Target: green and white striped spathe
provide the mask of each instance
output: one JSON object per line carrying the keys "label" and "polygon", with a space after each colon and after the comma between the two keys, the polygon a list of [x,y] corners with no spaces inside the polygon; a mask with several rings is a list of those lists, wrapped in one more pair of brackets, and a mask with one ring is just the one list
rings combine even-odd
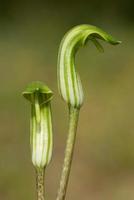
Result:
{"label": "green and white striped spathe", "polygon": [[41,82],[34,82],[28,86],[25,92],[23,92],[24,97],[30,101],[31,103],[31,111],[30,130],[31,130],[30,137],[30,142],[32,158],[33,165],[37,168],[44,168],[50,162],[52,154],[52,145],[53,141],[52,134],[52,130],[51,111],[51,107],[50,102],[52,98],[53,94],[51,90]]}
{"label": "green and white striped spathe", "polygon": [[83,91],[81,81],[75,67],[75,55],[77,51],[80,46],[84,46],[87,40],[91,40],[99,50],[103,50],[102,46],[100,44],[96,39],[100,39],[114,45],[120,43],[120,41],[115,40],[113,37],[100,29],[94,26],[88,25],[80,25],[73,28],[68,32],[66,33],[61,42],[59,50],[58,59],[58,85],[60,93],[64,100],[69,104],[74,107],[78,108],[82,105],[83,101]]}

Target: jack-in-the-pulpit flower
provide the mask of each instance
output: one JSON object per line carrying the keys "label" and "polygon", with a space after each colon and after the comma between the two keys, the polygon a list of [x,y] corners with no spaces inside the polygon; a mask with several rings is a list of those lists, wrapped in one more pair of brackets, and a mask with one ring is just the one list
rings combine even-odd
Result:
{"label": "jack-in-the-pulpit flower", "polygon": [[34,82],[29,85],[23,93],[23,95],[26,99],[30,101],[31,105],[31,110],[30,131],[30,142],[32,158],[33,165],[34,165],[36,169],[43,169],[50,162],[52,154],[53,137],[52,136],[52,129],[51,108],[51,100],[53,96],[53,94],[51,90],[45,85],[41,82]]}
{"label": "jack-in-the-pulpit flower", "polygon": [[58,85],[60,93],[63,98],[67,103],[69,106],[69,126],[68,137],[66,146],[65,155],[63,166],[63,171],[62,169],[60,184],[56,200],[64,200],[66,195],[67,185],[68,183],[71,166],[73,155],[77,127],[80,107],[82,106],[83,102],[83,91],[81,81],[79,75],[76,70],[75,65],[75,55],[80,46],[84,46],[85,43],[89,40],[90,40],[94,43],[98,50],[102,51],[103,49],[97,39],[100,39],[114,45],[120,43],[120,41],[118,41],[108,34],[102,30],[94,26],[88,25],[80,25],[73,28],[69,31],[66,33],[61,42],[60,48],[59,48],[57,72],[58,78]]}
{"label": "jack-in-the-pulpit flower", "polygon": [[118,44],[121,42],[113,38],[113,37],[102,30],[94,26],[90,25],[80,25],[73,28],[69,31],[66,33],[61,42],[60,49],[59,47],[58,62],[58,84],[60,93],[64,100],[70,105],[74,107],[78,108],[82,105],[83,101],[83,91],[81,81],[75,67],[75,55],[77,51],[80,46],[84,46],[87,41],[90,40],[94,43],[98,50],[103,50],[102,46],[100,44],[97,39],[100,39],[114,45]]}

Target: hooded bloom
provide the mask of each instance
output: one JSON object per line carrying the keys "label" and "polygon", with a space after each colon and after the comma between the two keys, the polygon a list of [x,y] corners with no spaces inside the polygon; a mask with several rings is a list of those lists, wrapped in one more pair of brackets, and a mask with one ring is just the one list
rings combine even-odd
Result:
{"label": "hooded bloom", "polygon": [[30,101],[31,105],[31,110],[30,131],[30,142],[32,158],[33,165],[37,168],[43,168],[47,165],[48,165],[51,159],[52,153],[53,138],[52,137],[52,130],[51,103],[50,103],[53,96],[53,94],[51,90],[45,85],[41,82],[34,82],[29,85],[23,93],[23,95],[26,99]]}
{"label": "hooded bloom", "polygon": [[86,44],[87,40],[91,40],[94,43],[98,50],[103,50],[102,46],[100,44],[97,39],[100,39],[114,45],[118,44],[121,42],[113,38],[113,37],[102,30],[94,26],[88,25],[80,25],[73,28],[68,32],[66,33],[61,42],[59,50],[58,59],[58,72],[57,70],[58,76],[58,85],[60,93],[64,100],[70,105],[77,108],[81,107],[83,100],[84,97],[83,92],[81,81],[79,75],[76,70],[75,65],[75,55],[80,46],[84,46]]}

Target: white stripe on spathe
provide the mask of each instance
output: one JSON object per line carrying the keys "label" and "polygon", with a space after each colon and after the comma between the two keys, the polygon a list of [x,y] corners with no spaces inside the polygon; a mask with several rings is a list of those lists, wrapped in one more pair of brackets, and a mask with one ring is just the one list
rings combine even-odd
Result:
{"label": "white stripe on spathe", "polygon": [[48,151],[48,142],[49,138],[48,140],[49,136],[49,133],[50,135],[48,128],[48,123],[49,119],[47,113],[48,107],[46,107],[45,109],[44,107],[44,112],[42,114],[43,116],[41,117],[45,117],[43,118],[48,120],[43,120],[42,123],[43,127],[42,125],[42,131],[44,136],[43,141],[43,148],[42,155],[43,153],[42,158],[42,164],[41,162],[42,167],[46,165],[47,165],[47,161]]}
{"label": "white stripe on spathe", "polygon": [[53,143],[52,130],[52,125],[51,112],[51,108],[50,106],[48,111],[49,125],[49,130],[50,128],[49,132],[50,130],[49,137],[49,148],[47,162],[48,164],[51,160],[51,158]]}

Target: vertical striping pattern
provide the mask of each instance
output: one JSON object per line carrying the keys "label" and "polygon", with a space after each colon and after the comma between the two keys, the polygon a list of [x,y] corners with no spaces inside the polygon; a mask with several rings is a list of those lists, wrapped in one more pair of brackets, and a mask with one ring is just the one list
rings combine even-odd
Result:
{"label": "vertical striping pattern", "polygon": [[[32,105],[31,112],[31,132],[30,141],[32,157],[32,161],[35,167],[42,168],[45,166],[50,162],[51,156],[53,139],[52,136],[52,125],[51,112],[51,108],[48,102],[39,106],[39,113],[36,112],[35,109],[36,111],[35,105]],[[40,121],[37,121],[37,115],[40,115]]]}
{"label": "vertical striping pattern", "polygon": [[29,85],[23,93],[23,96],[30,101],[31,105],[31,109],[30,130],[30,142],[32,158],[33,165],[38,169],[42,169],[47,165],[48,165],[51,159],[52,153],[53,140],[52,131],[52,123],[51,106],[50,102],[52,98],[53,94],[51,90],[41,82],[34,82]]}
{"label": "vertical striping pattern", "polygon": [[68,32],[66,33],[61,42],[59,50],[58,59],[58,68],[57,72],[58,78],[58,85],[60,93],[63,98],[66,102],[74,107],[81,107],[83,100],[84,97],[83,92],[81,81],[79,75],[76,70],[75,65],[75,55],[79,47],[84,45],[89,38],[95,45],[100,51],[102,48],[97,39],[101,39],[106,41],[114,45],[120,43],[120,41],[115,40],[113,37],[102,30],[94,26],[88,25],[80,25],[73,28]]}

